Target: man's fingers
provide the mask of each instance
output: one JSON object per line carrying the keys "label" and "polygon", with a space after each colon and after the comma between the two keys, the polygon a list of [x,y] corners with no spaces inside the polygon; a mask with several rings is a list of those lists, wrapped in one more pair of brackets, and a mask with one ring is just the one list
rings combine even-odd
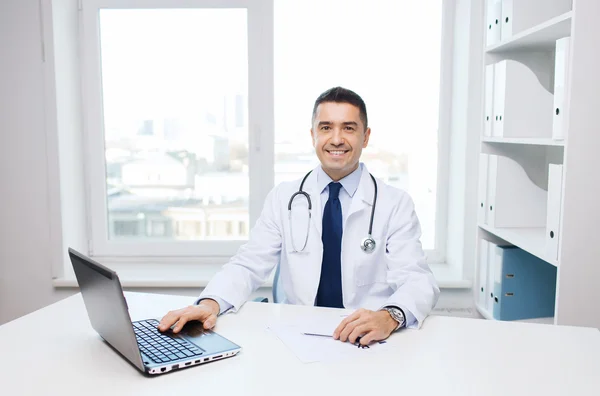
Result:
{"label": "man's fingers", "polygon": [[372,342],[376,340],[376,331],[374,330],[372,330],[368,332],[362,337],[361,336],[360,343],[362,345],[368,345]]}
{"label": "man's fingers", "polygon": [[215,326],[217,318],[216,317],[214,314],[210,314],[210,315],[206,317],[203,321],[203,328],[207,330],[209,330],[213,328]]}
{"label": "man's fingers", "polygon": [[334,331],[333,337],[335,339],[339,338],[340,332],[344,329],[346,325],[355,319],[355,313],[353,313],[342,320],[339,325],[338,325]]}
{"label": "man's fingers", "polygon": [[[368,325],[359,325],[355,327],[348,337],[348,341],[353,344],[356,342],[357,338],[368,332],[369,328]],[[362,338],[361,341],[362,343]]]}
{"label": "man's fingers", "polygon": [[352,322],[357,319],[360,315],[360,311],[356,311],[342,320],[342,321],[335,330],[333,336],[334,340],[339,338],[341,333],[348,323]]}
{"label": "man's fingers", "polygon": [[179,311],[171,311],[166,314],[161,320],[158,326],[158,329],[163,332],[167,330],[174,324],[177,322],[180,316],[181,312],[181,310],[177,310]]}
{"label": "man's fingers", "polygon": [[362,324],[360,318],[358,318],[352,322],[348,323],[339,335],[339,340],[343,342],[346,342],[351,333],[353,332],[356,327]]}
{"label": "man's fingers", "polygon": [[184,314],[180,316],[179,319],[173,328],[173,332],[177,334],[190,319],[189,315],[185,314]]}
{"label": "man's fingers", "polygon": [[[158,327],[159,331],[166,331],[174,325],[173,330],[174,333],[178,333],[188,321],[196,320],[204,322],[211,317],[213,317],[211,328],[213,327],[216,322],[216,318],[206,307],[196,306],[191,306],[180,310],[169,312],[161,321]],[[205,323],[204,327],[209,328]]]}

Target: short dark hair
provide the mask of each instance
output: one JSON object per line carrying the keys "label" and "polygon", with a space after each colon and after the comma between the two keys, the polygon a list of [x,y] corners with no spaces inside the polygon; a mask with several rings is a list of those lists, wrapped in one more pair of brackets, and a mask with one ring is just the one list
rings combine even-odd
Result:
{"label": "short dark hair", "polygon": [[337,87],[331,88],[321,94],[315,102],[312,115],[312,121],[315,121],[317,109],[320,104],[325,102],[346,103],[356,106],[359,110],[359,116],[364,125],[365,129],[368,127],[368,120],[366,106],[364,101],[359,95],[352,91],[339,86]]}

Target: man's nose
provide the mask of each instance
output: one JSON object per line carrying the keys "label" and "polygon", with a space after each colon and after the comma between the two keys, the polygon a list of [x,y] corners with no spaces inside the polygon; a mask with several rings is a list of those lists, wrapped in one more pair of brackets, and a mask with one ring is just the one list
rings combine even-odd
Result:
{"label": "man's nose", "polygon": [[341,131],[338,129],[334,129],[331,138],[330,143],[333,145],[342,145],[344,142]]}

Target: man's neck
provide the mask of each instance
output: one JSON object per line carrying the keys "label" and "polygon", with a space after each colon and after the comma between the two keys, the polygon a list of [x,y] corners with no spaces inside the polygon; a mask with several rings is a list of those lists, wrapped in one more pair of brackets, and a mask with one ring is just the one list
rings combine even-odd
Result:
{"label": "man's neck", "polygon": [[326,170],[322,167],[323,171],[335,182],[339,182],[339,181],[352,173],[359,168],[359,163],[358,163],[349,171],[347,171],[343,173],[333,172],[331,173]]}

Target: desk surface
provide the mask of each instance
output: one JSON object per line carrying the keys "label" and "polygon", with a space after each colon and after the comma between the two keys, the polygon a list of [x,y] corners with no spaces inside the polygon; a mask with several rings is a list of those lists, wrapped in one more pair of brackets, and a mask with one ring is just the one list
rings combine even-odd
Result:
{"label": "desk surface", "polygon": [[[104,343],[90,326],[81,296],[78,294],[0,327],[0,389],[11,395],[132,395],[219,394],[230,395],[307,395],[381,395],[393,393],[404,395],[597,395],[600,388],[600,332],[595,329],[432,316],[427,319],[421,330],[404,330],[390,337],[388,349],[366,357],[339,362],[302,364],[266,327],[274,321],[292,319],[302,315],[331,315],[330,309],[270,304],[248,303],[236,314],[225,315],[219,319],[216,331],[242,346],[243,352],[235,357],[151,378],[145,377]],[[190,304],[190,297],[127,293],[132,320],[160,317],[169,310]]]}

